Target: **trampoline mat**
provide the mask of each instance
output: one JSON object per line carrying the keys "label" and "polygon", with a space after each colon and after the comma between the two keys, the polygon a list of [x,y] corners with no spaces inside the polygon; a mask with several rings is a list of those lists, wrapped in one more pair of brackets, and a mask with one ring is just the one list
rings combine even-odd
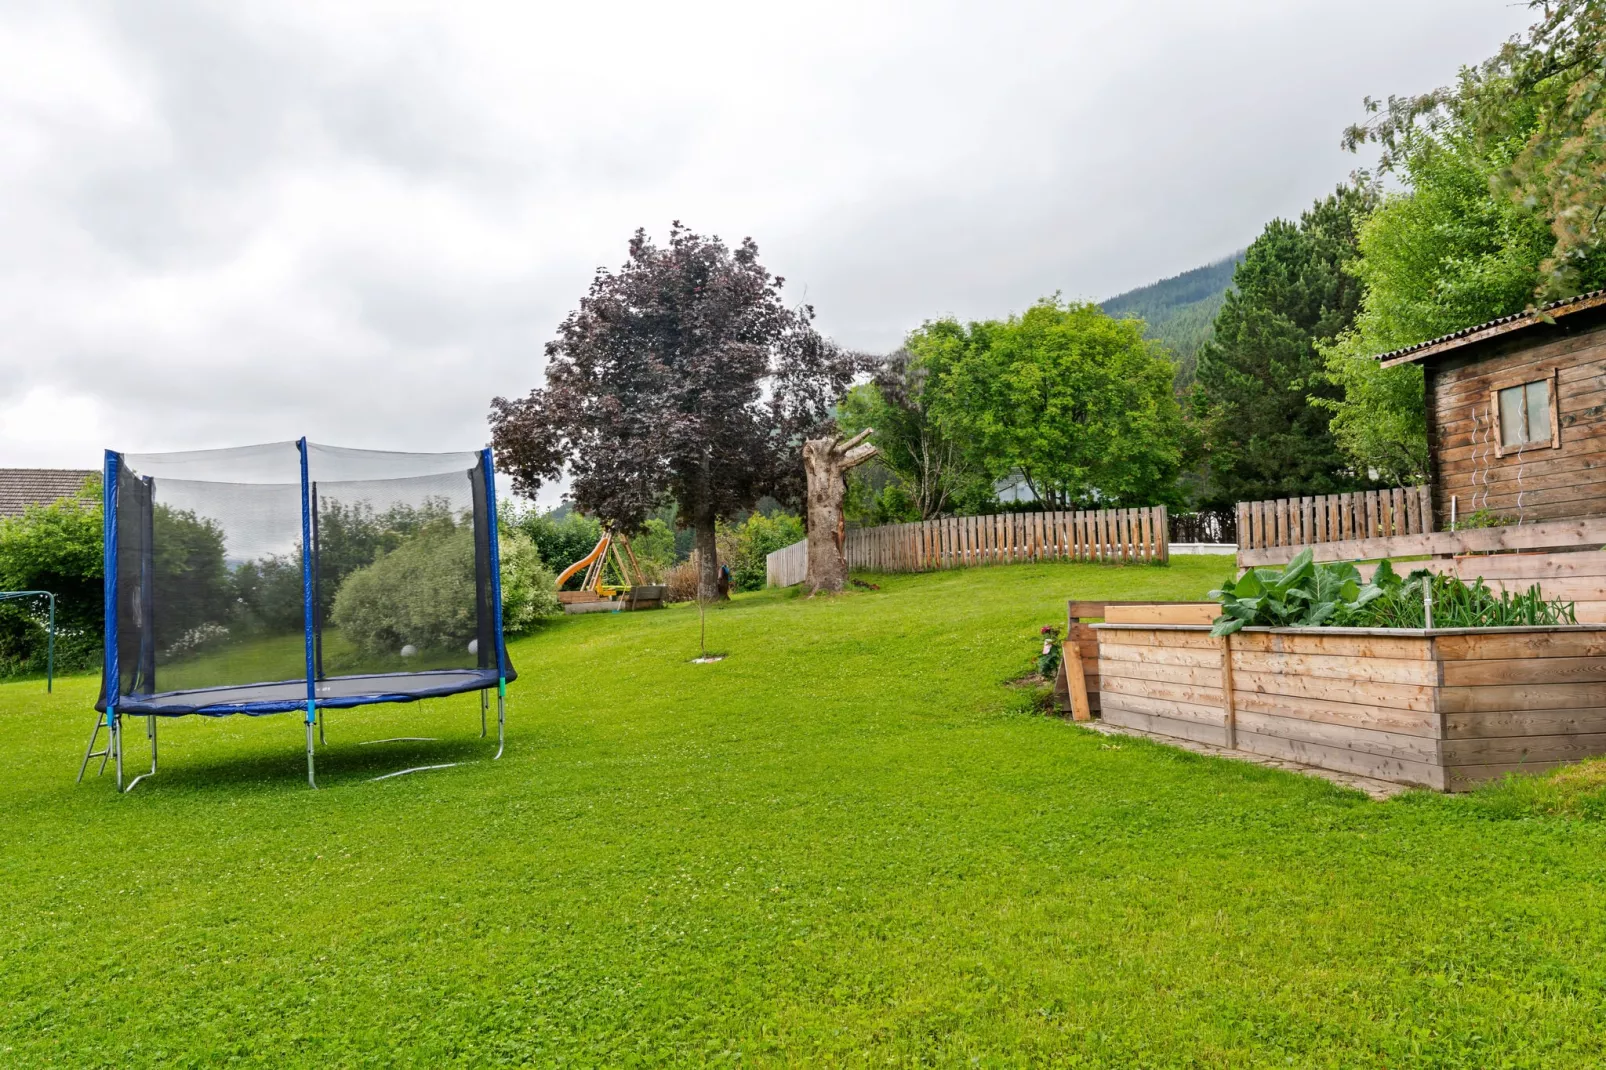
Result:
{"label": "trampoline mat", "polygon": [[[235,714],[256,715],[305,710],[307,702],[307,680],[296,680],[146,695],[124,695],[117,704],[122,712],[132,714],[225,716]],[[493,669],[461,669],[337,677],[317,682],[317,707],[346,708],[368,704],[410,701],[496,687],[499,674]]]}

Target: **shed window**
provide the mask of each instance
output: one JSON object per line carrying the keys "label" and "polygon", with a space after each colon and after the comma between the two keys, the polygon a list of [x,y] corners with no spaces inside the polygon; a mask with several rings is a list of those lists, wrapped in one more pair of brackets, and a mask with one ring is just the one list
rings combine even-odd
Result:
{"label": "shed window", "polygon": [[1554,418],[1554,394],[1552,377],[1501,387],[1495,390],[1495,408],[1501,451],[1523,447],[1556,445],[1556,422]]}

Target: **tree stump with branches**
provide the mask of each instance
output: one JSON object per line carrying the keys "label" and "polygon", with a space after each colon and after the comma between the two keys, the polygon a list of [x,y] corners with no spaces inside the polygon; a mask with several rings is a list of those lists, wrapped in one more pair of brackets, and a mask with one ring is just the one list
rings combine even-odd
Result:
{"label": "tree stump with branches", "polygon": [[806,440],[802,451],[807,485],[807,571],[805,584],[811,596],[818,592],[840,592],[847,582],[848,568],[844,550],[845,524],[843,509],[846,488],[845,477],[848,470],[867,461],[877,454],[877,448],[864,441],[874,432],[867,428],[847,439],[835,435]]}

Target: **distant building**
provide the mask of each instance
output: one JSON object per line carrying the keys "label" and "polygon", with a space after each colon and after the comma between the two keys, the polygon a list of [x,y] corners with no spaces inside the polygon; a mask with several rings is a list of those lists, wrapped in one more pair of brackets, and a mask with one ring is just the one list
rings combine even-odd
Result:
{"label": "distant building", "polygon": [[90,470],[24,468],[0,468],[0,519],[22,515],[29,505],[45,505],[64,497],[75,497],[87,479],[98,476],[98,472]]}
{"label": "distant building", "polygon": [[1526,521],[1583,519],[1606,516],[1606,291],[1597,291],[1380,355],[1384,367],[1416,362],[1424,369],[1428,445],[1432,475],[1434,527],[1441,530],[1449,525],[1452,498],[1460,521],[1479,511]]}

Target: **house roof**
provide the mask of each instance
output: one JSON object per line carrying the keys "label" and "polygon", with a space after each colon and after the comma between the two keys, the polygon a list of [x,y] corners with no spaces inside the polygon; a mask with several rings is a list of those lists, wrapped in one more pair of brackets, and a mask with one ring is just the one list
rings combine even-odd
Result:
{"label": "house roof", "polygon": [[0,518],[22,515],[28,505],[37,504],[44,505],[64,497],[75,497],[86,479],[99,474],[92,470],[21,468],[0,468]]}
{"label": "house roof", "polygon": [[1386,367],[1424,360],[1478,342],[1528,329],[1541,324],[1550,324],[1567,316],[1606,305],[1606,290],[1596,290],[1575,297],[1553,302],[1533,309],[1499,318],[1436,338],[1381,354],[1376,358]]}

